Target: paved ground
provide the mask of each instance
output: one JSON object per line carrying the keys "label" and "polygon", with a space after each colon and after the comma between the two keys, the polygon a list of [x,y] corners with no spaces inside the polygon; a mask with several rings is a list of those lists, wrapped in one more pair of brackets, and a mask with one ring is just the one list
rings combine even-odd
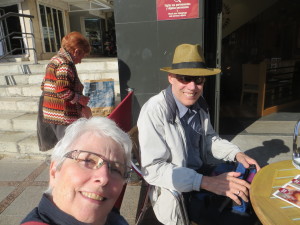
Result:
{"label": "paved ground", "polygon": [[[47,188],[48,182],[48,165],[44,158],[37,158],[25,159],[5,156],[0,159],[0,225],[16,225],[37,205],[43,192]],[[222,135],[225,137],[240,146],[242,150],[258,160],[262,166],[278,161],[287,159],[291,159],[292,141],[293,128],[296,122],[300,117],[300,113],[285,113],[281,114],[277,114],[264,117],[251,124],[247,124],[238,135]],[[121,214],[124,215],[130,224],[134,224],[138,205],[142,198],[140,198],[144,190],[140,183],[134,183],[128,185],[126,190],[124,199],[121,210]],[[152,212],[149,210],[142,225],[151,224],[157,224]]]}
{"label": "paved ground", "polygon": [[[42,193],[47,189],[49,176],[48,173],[49,168],[47,160],[43,158],[23,159],[12,157],[2,157],[0,161],[0,225],[14,225],[19,224],[22,219],[36,206],[40,200]],[[134,224],[138,206],[144,197],[145,187],[138,179],[132,178],[133,182],[129,183],[126,189],[121,210],[122,215],[124,215],[130,224]],[[148,224],[155,225],[155,219],[150,208],[145,216],[144,225]]]}

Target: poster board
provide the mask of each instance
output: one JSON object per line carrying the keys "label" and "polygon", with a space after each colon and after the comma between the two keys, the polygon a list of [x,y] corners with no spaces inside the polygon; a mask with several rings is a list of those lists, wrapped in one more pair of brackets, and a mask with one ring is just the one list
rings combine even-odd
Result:
{"label": "poster board", "polygon": [[85,95],[91,98],[90,99],[88,105],[91,109],[93,116],[101,116],[105,117],[109,115],[113,110],[115,105],[114,81],[111,77],[108,79],[92,80],[85,80],[84,83],[84,95]]}
{"label": "poster board", "polygon": [[199,0],[156,0],[157,19],[158,21],[167,20],[186,19],[199,18]]}

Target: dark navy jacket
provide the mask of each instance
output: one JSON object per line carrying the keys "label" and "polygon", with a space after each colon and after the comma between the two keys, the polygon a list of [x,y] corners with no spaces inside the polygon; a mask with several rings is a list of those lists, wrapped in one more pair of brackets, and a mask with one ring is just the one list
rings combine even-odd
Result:
{"label": "dark navy jacket", "polygon": [[[48,199],[46,194],[44,194],[38,206],[39,207],[34,208],[23,220],[20,225],[31,225],[29,224],[35,225],[33,224],[40,225],[44,224],[47,225],[87,225],[87,224],[79,221],[70,215],[62,211],[58,208]],[[105,224],[106,225],[128,225],[128,224],[123,217],[116,212],[112,211],[108,216],[107,220]]]}

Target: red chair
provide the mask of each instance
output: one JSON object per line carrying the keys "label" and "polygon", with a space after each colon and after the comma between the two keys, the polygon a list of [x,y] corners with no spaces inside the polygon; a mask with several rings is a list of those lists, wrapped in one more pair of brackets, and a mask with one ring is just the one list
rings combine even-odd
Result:
{"label": "red chair", "polygon": [[[131,126],[132,120],[132,105],[133,93],[133,89],[129,88],[127,96],[123,99],[108,117],[109,118],[115,121],[118,126],[124,131],[127,132],[131,129],[132,125]],[[126,185],[124,185],[123,189],[118,199],[115,204],[115,209],[116,207],[119,211],[120,210],[122,202],[126,188]]]}
{"label": "red chair", "polygon": [[118,105],[108,117],[116,122],[118,126],[126,132],[128,132],[132,127],[132,107],[133,91],[134,90],[129,88],[128,90],[128,94],[127,95]]}

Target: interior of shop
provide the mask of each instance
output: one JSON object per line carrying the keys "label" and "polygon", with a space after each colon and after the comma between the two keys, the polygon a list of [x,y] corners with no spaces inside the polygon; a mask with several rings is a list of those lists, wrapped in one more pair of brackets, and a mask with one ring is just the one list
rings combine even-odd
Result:
{"label": "interior of shop", "polygon": [[[221,88],[220,125],[220,133],[226,133],[230,132],[237,133],[250,123],[259,118],[273,113],[284,112],[300,112],[300,16],[299,12],[300,6],[300,2],[295,0],[279,0],[251,19],[223,38],[222,43],[222,63]],[[223,15],[225,9],[225,15],[231,13],[230,5],[226,5],[226,1],[224,1],[223,10]],[[223,26],[227,26],[232,22],[229,14],[228,17],[223,18]]]}
{"label": "interior of shop", "polygon": [[113,15],[107,19],[107,31],[106,28],[105,20],[101,18],[85,18],[84,20],[84,24],[85,34],[89,41],[91,46],[91,50],[90,57],[116,57],[117,55],[114,24]]}
{"label": "interior of shop", "polygon": [[[21,28],[19,20],[19,18],[15,17],[10,17],[0,23],[0,55],[2,55],[6,53],[7,52],[11,52],[12,55],[18,55],[23,53],[25,51],[19,50],[13,51],[14,49],[19,48],[23,48],[23,41],[22,37],[17,32],[21,32]],[[7,13],[11,12],[18,13],[18,9],[17,5],[11,5],[13,6],[0,7],[0,16],[2,16]],[[17,33],[14,35],[7,35],[12,33],[15,32]]]}

